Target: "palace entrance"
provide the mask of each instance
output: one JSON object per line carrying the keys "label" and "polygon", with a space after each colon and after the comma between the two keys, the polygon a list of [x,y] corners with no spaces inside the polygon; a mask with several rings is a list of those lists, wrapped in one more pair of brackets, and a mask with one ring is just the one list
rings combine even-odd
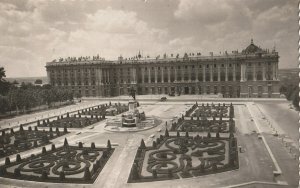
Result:
{"label": "palace entrance", "polygon": [[184,94],[189,94],[189,87],[184,87]]}

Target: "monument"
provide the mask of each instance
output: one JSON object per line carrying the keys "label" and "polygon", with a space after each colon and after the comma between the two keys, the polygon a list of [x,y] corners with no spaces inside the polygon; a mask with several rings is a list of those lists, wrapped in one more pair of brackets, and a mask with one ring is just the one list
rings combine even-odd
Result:
{"label": "monument", "polygon": [[145,130],[154,127],[158,121],[151,117],[146,117],[146,116],[143,110],[139,109],[138,110],[139,105],[138,101],[136,99],[135,91],[132,87],[129,95],[133,98],[128,101],[128,105],[129,109],[127,113],[122,114],[121,116],[112,118],[113,119],[108,119],[106,125],[106,130],[115,131],[136,131]]}
{"label": "monument", "polygon": [[129,105],[129,110],[127,113],[127,114],[122,115],[122,127],[135,127],[140,123],[146,119],[145,114],[143,111],[140,111],[136,108],[138,107],[138,103],[135,98],[135,90],[132,88],[130,93],[133,99],[131,100],[129,100],[128,107]]}

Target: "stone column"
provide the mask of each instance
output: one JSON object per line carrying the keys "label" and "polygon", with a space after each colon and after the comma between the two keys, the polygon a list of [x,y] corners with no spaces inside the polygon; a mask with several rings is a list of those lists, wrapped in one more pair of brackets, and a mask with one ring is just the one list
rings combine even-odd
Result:
{"label": "stone column", "polygon": [[232,64],[233,66],[233,81],[236,81],[236,64]]}
{"label": "stone column", "polygon": [[132,73],[133,83],[136,83],[136,69],[134,68],[132,68]]}
{"label": "stone column", "polygon": [[91,79],[91,69],[88,69],[88,84],[89,86],[93,84],[90,83],[92,82]]}
{"label": "stone column", "polygon": [[276,76],[275,74],[276,70],[276,66],[275,68],[276,64],[277,63],[272,63],[272,75],[273,79],[271,80],[276,80]]}
{"label": "stone column", "polygon": [[244,64],[242,62],[241,67],[241,80],[239,80],[243,82],[244,80],[244,73],[245,75],[244,70]]}
{"label": "stone column", "polygon": [[103,75],[103,82],[105,85],[107,81],[106,74],[106,70],[105,69],[102,70],[103,72],[102,71]]}
{"label": "stone column", "polygon": [[103,79],[102,81],[103,75],[102,68],[100,68],[99,73],[99,81],[101,86],[103,83]]}
{"label": "stone column", "polygon": [[105,70],[107,71],[107,82],[110,83],[110,74],[109,69]]}
{"label": "stone column", "polygon": [[171,79],[171,77],[170,73],[171,75],[170,71],[170,67],[167,67],[168,75],[168,83],[172,82],[171,81],[170,77]]}
{"label": "stone column", "polygon": [[206,68],[207,67],[203,66],[202,71],[203,82],[206,82]]}
{"label": "stone column", "polygon": [[254,81],[258,80],[256,78],[256,63],[253,63],[253,81]]}
{"label": "stone column", "polygon": [[177,82],[177,69],[175,65],[174,70],[175,75],[174,82]]}
{"label": "stone column", "polygon": [[107,82],[107,73],[105,67],[103,70],[103,81],[105,85]]}
{"label": "stone column", "polygon": [[100,79],[99,76],[100,78],[99,74],[100,70],[98,67],[95,69],[96,83],[97,86],[100,85],[100,81],[99,83]]}
{"label": "stone column", "polygon": [[225,80],[227,83],[228,79],[228,65],[229,64],[225,63]]}
{"label": "stone column", "polygon": [[262,63],[263,69],[262,73],[263,71],[263,81],[266,81],[266,70],[265,63]]}
{"label": "stone column", "polygon": [[192,67],[190,66],[188,66],[188,78],[189,80],[187,81],[191,82],[191,71]]}
{"label": "stone column", "polygon": [[164,83],[164,67],[160,67],[162,68],[161,71],[161,83]]}
{"label": "stone column", "polygon": [[210,67],[210,82],[213,82],[213,70],[212,72],[213,65],[210,65],[209,69]]}
{"label": "stone column", "polygon": [[144,83],[144,68],[142,66],[141,71],[142,79],[142,83]]}
{"label": "stone column", "polygon": [[184,67],[182,65],[181,70],[181,81],[184,82]]}
{"label": "stone column", "polygon": [[218,75],[218,82],[222,81],[220,79],[220,65],[218,63],[217,67]]}
{"label": "stone column", "polygon": [[278,80],[278,62],[276,62],[276,80]]}
{"label": "stone column", "polygon": [[[148,83],[151,83],[151,70],[150,69],[152,68],[148,67]],[[148,92],[150,89],[149,87],[149,89]]]}
{"label": "stone column", "polygon": [[196,74],[195,78],[196,76],[195,81],[198,82],[199,82],[199,75],[198,70],[199,72],[199,66],[197,64],[197,67],[196,65],[194,70]]}
{"label": "stone column", "polygon": [[157,67],[154,68],[155,74],[155,83],[157,83]]}

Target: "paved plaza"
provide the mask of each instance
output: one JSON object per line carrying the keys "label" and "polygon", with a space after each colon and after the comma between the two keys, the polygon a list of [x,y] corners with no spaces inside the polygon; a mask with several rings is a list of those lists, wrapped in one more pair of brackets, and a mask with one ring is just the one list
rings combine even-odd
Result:
{"label": "paved plaza", "polygon": [[[114,151],[93,184],[83,184],[40,182],[27,181],[4,178],[0,178],[0,187],[27,187],[38,188],[43,187],[47,188],[70,187],[102,187],[109,188],[122,187],[133,188],[168,187],[172,188],[181,187],[287,187],[298,187],[298,115],[294,109],[290,109],[289,103],[282,99],[264,100],[229,100],[225,100],[209,98],[201,98],[193,96],[183,96],[171,98],[164,102],[159,101],[161,96],[137,96],[140,106],[147,116],[158,118],[160,120],[160,124],[151,129],[137,132],[113,132],[105,130],[106,120],[100,121],[88,126],[81,128],[67,128],[70,133],[56,138],[50,141],[58,147],[63,146],[66,137],[69,145],[77,146],[80,141],[84,147],[89,147],[93,141],[96,147],[106,147],[109,139]],[[232,102],[234,106],[235,136],[237,139],[239,168],[224,172],[202,176],[159,181],[134,183],[127,183],[136,154],[143,138],[146,146],[152,146],[153,141],[165,134],[166,127],[170,131],[172,123],[177,121],[196,101],[199,105],[203,103],[216,104],[225,102],[228,106]],[[117,100],[125,104],[129,97],[124,97],[96,100],[89,99],[84,102],[54,110],[46,111],[2,121],[0,123],[1,129],[18,128],[19,124],[25,124],[24,128],[35,125],[35,123],[29,123],[36,120],[64,114],[68,112],[71,114],[78,110],[107,103],[111,100],[114,104]],[[42,147],[38,147],[20,153],[23,159],[33,154],[41,153]],[[0,158],[0,166],[5,163],[5,158]],[[10,155],[11,161],[15,160],[16,154]],[[45,146],[46,150],[51,150],[51,144]],[[168,132],[172,136],[176,136],[176,132]],[[43,130],[43,126],[38,129]]]}

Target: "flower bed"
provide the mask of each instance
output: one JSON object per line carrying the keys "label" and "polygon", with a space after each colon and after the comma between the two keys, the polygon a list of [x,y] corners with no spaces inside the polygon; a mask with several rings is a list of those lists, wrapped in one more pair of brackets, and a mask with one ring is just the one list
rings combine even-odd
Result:
{"label": "flower bed", "polygon": [[93,183],[111,156],[114,150],[111,146],[109,140],[106,148],[96,148],[93,142],[90,147],[83,147],[81,142],[78,146],[69,146],[66,139],[64,146],[57,148],[53,144],[50,152],[43,148],[42,153],[23,159],[18,154],[16,162],[10,162],[10,158],[6,158],[5,165],[0,167],[0,176],[7,178],[25,180],[44,182],[67,183]]}
{"label": "flower bed", "polygon": [[67,112],[67,114],[66,116],[60,115],[62,116],[57,116],[57,119],[50,121],[49,119],[41,121],[37,121],[37,126],[40,127],[58,127],[63,128],[61,127],[76,128],[83,128],[103,120],[104,118],[105,120],[105,116],[99,117],[101,116],[96,116],[92,115],[89,117],[83,117],[80,115],[76,115],[70,116]]}
{"label": "flower bed", "polygon": [[51,143],[50,140],[64,135],[68,133],[66,126],[62,132],[58,129],[55,130],[51,128],[48,130],[42,130],[44,131],[38,130],[36,126],[33,131],[32,127],[28,127],[28,130],[24,130],[22,125],[20,125],[20,127],[19,131],[14,132],[12,128],[10,132],[6,131],[2,131],[2,135],[0,137],[0,157],[4,157],[7,156],[28,150],[45,145]]}
{"label": "flower bed", "polygon": [[137,152],[128,181],[130,183],[145,182],[166,180],[199,176],[218,173],[238,169],[239,165],[236,139],[232,133],[229,137],[214,137],[210,136],[204,137],[197,136],[193,137],[187,135],[185,136],[169,136],[168,132],[166,132],[165,136],[162,136],[155,141],[154,141],[152,146],[146,147],[143,139]]}

